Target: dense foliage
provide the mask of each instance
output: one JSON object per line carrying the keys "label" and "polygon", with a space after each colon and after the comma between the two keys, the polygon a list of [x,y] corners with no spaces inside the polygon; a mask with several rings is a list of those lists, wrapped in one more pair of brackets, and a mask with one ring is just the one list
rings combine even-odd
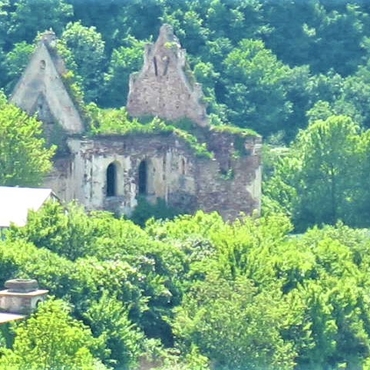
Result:
{"label": "dense foliage", "polygon": [[267,137],[281,131],[287,143],[294,137],[298,129],[307,126],[305,113],[319,101],[326,101],[341,114],[355,115],[360,123],[368,127],[369,121],[367,110],[369,67],[367,62],[370,32],[369,9],[365,2],[337,2],[318,0],[296,1],[241,0],[237,1],[219,0],[185,1],[157,0],[119,1],[43,0],[23,1],[5,0],[0,3],[0,85],[10,92],[26,63],[37,34],[52,28],[65,46],[72,52],[67,60],[83,90],[86,102],[94,102],[106,108],[119,108],[125,105],[128,89],[128,75],[141,67],[144,43],[157,37],[160,25],[164,22],[170,23],[186,49],[196,78],[202,83],[209,106],[209,112],[217,115],[222,122],[230,122],[241,127],[250,127]]}
{"label": "dense foliage", "polygon": [[29,116],[18,108],[12,105],[7,103],[5,95],[0,92],[0,185],[14,186],[18,185],[25,186],[37,186],[42,182],[44,175],[52,168],[51,159],[55,151],[55,147],[45,148],[45,140],[42,136],[42,124],[34,118]]}
{"label": "dense foliage", "polygon": [[0,369],[22,369],[28,362],[36,369],[82,368],[91,369],[136,369],[139,365],[167,369],[250,369],[359,368],[370,362],[370,303],[369,296],[370,238],[367,231],[353,230],[341,224],[321,229],[315,228],[298,237],[289,235],[292,226],[286,217],[278,214],[256,219],[248,218],[226,224],[218,215],[199,212],[193,216],[180,216],[171,221],[149,221],[143,229],[124,219],[116,219],[109,214],[98,212],[88,215],[75,205],[65,208],[55,203],[49,203],[39,213],[30,213],[28,225],[23,228],[12,227],[0,244],[0,284],[12,277],[34,278],[56,298],[42,305],[30,319],[13,326],[14,340],[9,339],[9,329],[3,328],[3,335],[7,334],[9,349],[5,349],[5,341],[0,339]]}
{"label": "dense foliage", "polygon": [[[370,125],[369,107],[370,85],[369,53],[370,27],[369,6],[363,1],[344,1],[312,0],[303,1],[237,0],[201,0],[194,1],[150,0],[125,1],[40,0],[26,1],[2,0],[0,5],[0,86],[9,94],[27,62],[39,33],[52,28],[59,38],[58,49],[65,60],[70,71],[64,78],[89,122],[92,134],[164,132],[180,135],[201,156],[213,156],[195,134],[176,125],[152,121],[146,123],[129,120],[124,108],[128,91],[129,74],[141,68],[145,43],[154,41],[163,22],[171,24],[187,53],[195,78],[202,83],[212,125],[231,124],[241,128],[249,128],[264,136],[265,142],[269,143],[265,163],[277,164],[276,152],[282,153],[276,146],[288,145],[294,141],[290,157],[297,157],[297,152],[308,150],[317,151],[315,140],[309,145],[302,145],[304,134],[296,139],[298,132],[318,120],[325,120],[332,116],[349,116],[358,128],[362,149],[355,148],[357,141],[352,141],[344,154],[361,151],[362,161],[349,164],[353,159],[345,159],[340,170],[335,176],[337,195],[330,194],[324,202],[328,209],[321,212],[314,204],[321,204],[326,185],[316,191],[317,181],[308,178],[310,169],[304,165],[306,179],[301,181],[296,173],[288,173],[301,167],[287,165],[268,168],[266,179],[274,175],[275,180],[287,185],[282,191],[290,194],[282,197],[276,190],[279,185],[266,187],[268,208],[285,209],[292,217],[297,230],[303,230],[316,223],[335,223],[339,218],[354,226],[370,225],[370,216],[367,211],[369,198],[361,189],[367,188],[367,148],[363,133]],[[346,181],[349,171],[356,172],[355,180]],[[343,187],[347,187],[346,195],[337,200]],[[321,174],[329,171],[322,169]]]}
{"label": "dense foliage", "polygon": [[[124,109],[128,90],[129,74],[141,68],[145,43],[154,41],[163,22],[171,24],[187,53],[195,78],[202,83],[212,125],[234,125],[240,128],[250,128],[263,135],[267,145],[265,162],[274,165],[266,171],[266,180],[273,176],[273,184],[265,186],[267,209],[282,209],[292,215],[296,230],[303,230],[317,223],[334,223],[340,219],[354,226],[368,226],[370,222],[368,194],[364,190],[368,181],[366,131],[370,126],[369,103],[370,70],[368,61],[370,40],[370,9],[366,2],[353,0],[349,2],[321,0],[294,1],[244,0],[202,0],[192,1],[152,0],[122,1],[40,0],[27,1],[2,0],[0,6],[0,87],[10,93],[28,60],[39,33],[52,28],[59,38],[58,49],[71,71],[64,77],[89,124],[92,134],[141,133],[167,132],[180,136],[201,156],[213,156],[194,133],[176,124],[165,124],[156,120],[145,123],[129,119]],[[310,164],[294,164],[286,158],[282,166],[276,153],[287,153],[276,148],[289,145],[294,141],[289,158],[296,157],[305,151],[318,152],[318,141],[313,140],[310,145],[302,144],[312,134],[296,134],[318,120],[326,120],[331,116],[349,116],[357,127],[361,149],[357,148],[358,140],[347,141],[347,148],[340,155],[347,156],[327,183],[322,185],[310,176],[315,170],[314,158]],[[324,176],[329,170],[322,167],[320,173],[314,173],[314,177]],[[336,156],[334,147],[328,146],[329,155]],[[325,210],[316,208],[315,204],[325,204]],[[291,173],[302,167],[303,174]],[[323,199],[328,187],[332,187],[327,197]],[[352,162],[357,155],[362,160]],[[321,162],[321,157],[316,155],[316,161]]]}
{"label": "dense foliage", "polygon": [[271,179],[265,184],[265,194],[279,204],[287,214],[291,214],[297,229],[304,230],[307,226],[318,225],[329,223],[334,224],[339,219],[343,220],[346,224],[356,226],[367,226],[369,218],[367,207],[370,194],[368,188],[363,185],[368,182],[369,150],[369,131],[362,131],[349,117],[341,116],[331,116],[324,120],[317,120],[311,123],[305,131],[300,132],[291,147],[289,153],[282,157],[276,165],[275,172]]}
{"label": "dense foliage", "polygon": [[[234,223],[226,223],[216,214],[177,217],[171,221],[150,221],[144,226],[148,206],[144,201],[133,216],[144,228],[106,213],[95,212],[88,215],[76,205],[49,204],[38,213],[31,213],[25,228],[12,227],[0,242],[0,287],[9,277],[34,278],[55,297],[39,307],[31,318],[13,327],[0,326],[0,369],[127,369],[148,368],[194,370],[353,368],[370,368],[370,301],[369,296],[370,238],[367,230],[348,227],[370,227],[370,130],[369,100],[370,94],[370,6],[364,1],[174,0],[97,1],[83,0],[0,0],[0,87],[9,95],[27,62],[39,33],[52,28],[59,38],[58,48],[70,71],[64,77],[82,111],[89,120],[91,134],[155,134],[159,132],[180,136],[201,156],[213,156],[184,123],[165,123],[155,118],[139,121],[130,119],[123,107],[127,98],[129,74],[141,68],[144,43],[154,40],[163,21],[171,24],[187,53],[196,79],[202,84],[214,130],[232,130],[242,136],[252,134],[244,128],[252,128],[265,138],[263,218],[242,218]],[[37,185],[49,167],[54,148],[46,150],[39,123],[5,102],[5,95],[0,96],[0,184],[5,185]],[[175,216],[160,204],[149,211],[160,217]]]}

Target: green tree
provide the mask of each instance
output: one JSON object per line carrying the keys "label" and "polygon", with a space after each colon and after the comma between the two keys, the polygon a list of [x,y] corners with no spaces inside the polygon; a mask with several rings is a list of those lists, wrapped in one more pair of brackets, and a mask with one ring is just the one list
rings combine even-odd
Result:
{"label": "green tree", "polygon": [[104,95],[99,98],[99,102],[104,106],[109,107],[121,107],[126,104],[128,93],[129,81],[129,77],[131,73],[140,71],[143,61],[144,43],[131,37],[126,39],[125,43],[128,46],[121,46],[113,50],[105,78]]}
{"label": "green tree", "polygon": [[285,207],[286,211],[292,215],[295,226],[298,231],[312,225],[325,223],[334,224],[340,219],[350,224],[355,224],[358,220],[356,213],[356,207],[359,201],[359,192],[362,186],[358,181],[358,175],[361,171],[362,162],[359,149],[360,137],[359,127],[349,118],[344,116],[331,116],[324,121],[320,120],[311,123],[307,129],[299,133],[288,154],[277,164],[273,178],[266,184],[265,193],[273,199]]}
{"label": "green tree", "polygon": [[[347,76],[355,72],[362,59],[365,55],[365,51],[362,43],[364,35],[364,26],[368,21],[368,14],[363,13],[358,5],[349,3],[342,7],[336,7],[328,9],[329,1],[324,5],[317,1],[314,2],[315,16],[315,21],[312,25],[312,32],[314,32],[314,42],[312,43],[310,52],[311,56],[310,65],[314,73],[326,72],[331,69],[343,76]],[[317,55],[320,55],[320,61],[318,61]],[[330,42],[330,48],[327,47]]]}
{"label": "green tree", "polygon": [[40,305],[36,313],[15,327],[15,339],[12,350],[6,350],[4,356],[0,358],[0,369],[17,369],[21,370],[26,368],[34,370],[45,369],[55,370],[62,369],[105,369],[103,365],[98,365],[98,361],[94,358],[93,353],[97,352],[99,348],[99,342],[92,337],[91,333],[82,323],[70,317],[67,305],[63,302],[59,300],[51,300]]}
{"label": "green tree", "polygon": [[310,21],[312,22],[315,18],[315,13],[313,5],[313,1],[305,1],[293,2],[289,0],[281,0],[277,2],[264,2],[263,9],[263,16],[264,22],[268,24],[272,31],[265,37],[266,46],[270,49],[285,63],[291,66],[297,66],[309,63],[310,46],[313,41],[313,36],[308,25]]}
{"label": "green tree", "polygon": [[136,367],[141,350],[140,345],[143,340],[143,334],[136,329],[128,317],[130,311],[118,300],[105,291],[99,301],[92,302],[85,315],[91,329],[95,337],[99,337],[103,340],[105,348],[109,349],[109,356],[107,356],[107,364],[112,363],[116,369],[131,369]]}
{"label": "green tree", "polygon": [[259,293],[245,277],[240,277],[231,282],[224,279],[216,274],[210,274],[204,282],[194,284],[188,295],[184,299],[183,305],[178,309],[174,326],[177,337],[186,342],[194,343],[199,349],[201,353],[211,359],[215,369],[231,370],[254,369],[293,369],[295,354],[289,342],[284,342],[279,333],[279,328],[283,325],[285,309],[280,294]]}
{"label": "green tree", "polygon": [[74,60],[67,62],[70,65],[76,65],[75,75],[83,87],[84,95],[86,102],[96,101],[101,92],[103,80],[103,72],[105,65],[105,61],[104,42],[100,33],[96,31],[96,27],[85,27],[79,22],[68,23],[65,30],[62,35],[61,42],[65,44],[71,53],[70,57]]}
{"label": "green tree", "polygon": [[238,45],[227,57],[224,62],[226,85],[229,89],[225,95],[225,103],[228,107],[229,111],[229,121],[241,127],[250,127],[256,130],[260,134],[264,135],[285,129],[285,124],[292,110],[292,105],[287,98],[287,90],[284,83],[289,73],[289,68],[281,63],[271,51],[265,48],[263,42],[244,39]]}
{"label": "green tree", "polygon": [[177,6],[175,11],[165,14],[163,18],[164,22],[172,25],[176,31],[176,35],[179,37],[184,48],[191,54],[197,55],[205,44],[208,37],[209,31],[203,24],[203,21],[199,13],[196,10],[190,9],[195,6],[193,4],[184,2],[181,7]]}
{"label": "green tree", "polygon": [[66,23],[73,15],[73,6],[64,0],[36,0],[32,1],[20,0],[14,3],[15,7],[10,13],[10,22],[8,32],[14,42],[18,42],[25,41],[30,43],[34,40],[38,32],[43,32],[46,30],[52,29],[57,35],[61,35],[62,32]]}
{"label": "green tree", "polygon": [[0,93],[0,184],[4,186],[13,186],[17,185],[26,186],[35,186],[41,183],[45,174],[51,169],[51,159],[55,150],[54,146],[48,149],[45,146],[45,139],[41,138],[42,128],[41,123],[34,118],[29,116],[18,108],[12,105],[7,103],[5,95]]}
{"label": "green tree", "polygon": [[23,41],[22,42],[15,44],[13,49],[6,54],[3,64],[5,71],[5,77],[4,85],[6,85],[6,89],[9,93],[13,88],[22,74],[29,61],[31,55],[34,50],[34,45],[28,44]]}
{"label": "green tree", "polygon": [[203,1],[199,2],[200,7],[204,7],[205,9],[205,14],[203,17],[205,26],[210,29],[210,38],[215,39],[226,37],[233,41],[234,44],[245,38],[254,39],[267,35],[270,31],[270,27],[264,22],[262,8],[264,3],[259,0],[241,0],[234,3],[226,1],[216,0],[210,0],[207,7],[203,6]]}
{"label": "green tree", "polygon": [[331,69],[343,76],[347,76],[353,73],[366,53],[362,43],[368,21],[368,12],[362,10],[358,2],[336,2],[321,0],[311,0],[300,2],[292,2],[288,0],[282,0],[278,2],[265,2],[263,9],[264,21],[269,24],[272,30],[265,38],[267,47],[271,49],[283,62],[291,66],[308,65],[314,73],[326,73]]}

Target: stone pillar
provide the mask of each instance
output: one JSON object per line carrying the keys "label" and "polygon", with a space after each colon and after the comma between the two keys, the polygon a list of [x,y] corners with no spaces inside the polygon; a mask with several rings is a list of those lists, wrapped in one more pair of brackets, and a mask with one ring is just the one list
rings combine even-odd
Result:
{"label": "stone pillar", "polygon": [[32,313],[36,308],[39,303],[44,301],[49,290],[43,290],[39,289],[38,283],[36,280],[28,279],[13,279],[6,281],[5,286],[7,289],[0,291],[0,311],[2,312],[27,315]]}

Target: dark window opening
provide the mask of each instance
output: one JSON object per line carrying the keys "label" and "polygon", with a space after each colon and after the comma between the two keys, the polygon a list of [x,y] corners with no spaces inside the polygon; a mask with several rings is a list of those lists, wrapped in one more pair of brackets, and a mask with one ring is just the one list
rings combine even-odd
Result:
{"label": "dark window opening", "polygon": [[225,162],[221,164],[220,165],[220,173],[224,178],[229,179],[233,178],[234,174],[234,171],[232,166],[232,162],[230,158],[229,158],[225,164]]}
{"label": "dark window opening", "polygon": [[165,64],[163,75],[164,77],[167,73],[170,60],[169,57],[166,57],[165,62],[164,60]]}
{"label": "dark window opening", "polygon": [[106,194],[108,197],[111,196],[115,196],[116,194],[116,180],[117,174],[116,167],[114,163],[112,163],[107,167],[106,176]]}
{"label": "dark window opening", "polygon": [[154,67],[155,75],[158,76],[158,70],[156,57],[153,57],[153,61]]}
{"label": "dark window opening", "polygon": [[181,174],[184,175],[186,174],[186,163],[184,158],[182,158],[181,161]]}
{"label": "dark window opening", "polygon": [[147,194],[147,163],[146,161],[142,161],[139,166],[139,171],[138,169],[139,175],[139,181],[138,185],[139,189],[139,193],[140,195],[144,195]]}
{"label": "dark window opening", "polygon": [[45,60],[41,60],[40,63],[40,69],[43,70],[45,69],[46,65],[46,64]]}

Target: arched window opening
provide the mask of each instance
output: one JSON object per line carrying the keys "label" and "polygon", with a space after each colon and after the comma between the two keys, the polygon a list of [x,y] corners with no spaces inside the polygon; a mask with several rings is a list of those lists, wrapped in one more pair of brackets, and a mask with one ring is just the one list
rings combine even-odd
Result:
{"label": "arched window opening", "polygon": [[117,190],[116,188],[117,172],[116,164],[112,163],[107,167],[106,176],[106,194],[108,197],[112,196],[116,196],[116,192]]}
{"label": "arched window opening", "polygon": [[139,195],[143,195],[147,194],[147,163],[145,160],[140,163],[138,172],[139,174],[139,180],[138,185]]}
{"label": "arched window opening", "polygon": [[186,162],[184,158],[182,158],[181,161],[181,174],[184,175],[186,174]]}
{"label": "arched window opening", "polygon": [[167,74],[168,68],[170,62],[170,58],[167,56],[166,55],[163,59],[164,64],[164,68],[163,75],[164,76]]}
{"label": "arched window opening", "polygon": [[158,70],[157,61],[156,57],[153,57],[153,61],[155,76],[158,76]]}

